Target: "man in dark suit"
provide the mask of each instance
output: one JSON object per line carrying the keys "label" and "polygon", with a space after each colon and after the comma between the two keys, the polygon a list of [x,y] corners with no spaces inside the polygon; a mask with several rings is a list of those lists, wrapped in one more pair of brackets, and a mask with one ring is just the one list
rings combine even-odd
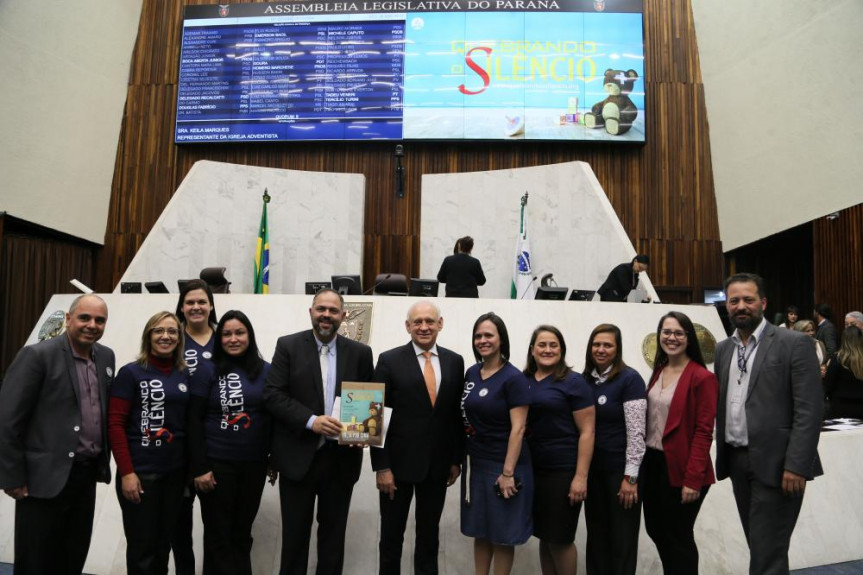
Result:
{"label": "man in dark suit", "polygon": [[788,550],[791,536],[799,514],[807,481],[822,473],[817,451],[821,424],[822,404],[819,364],[810,339],[802,333],[786,329],[777,329],[763,318],[767,303],[762,278],[753,274],[736,274],[725,281],[726,305],[731,320],[737,328],[733,335],[717,345],[714,368],[719,382],[719,399],[717,407],[717,476],[720,480],[730,476],[739,513],[750,551],[750,573],[758,575],[788,573]]}
{"label": "man in dark suit", "polygon": [[832,320],[832,310],[830,306],[824,303],[816,305],[813,313],[817,327],[815,337],[824,344],[826,351],[828,357],[832,357],[838,349],[839,345],[839,338],[837,329]]}
{"label": "man in dark suit", "polygon": [[316,294],[309,310],[313,329],[281,337],[278,342],[263,393],[265,405],[273,416],[274,428],[270,465],[282,475],[279,484],[282,521],[281,575],[305,575],[307,571],[310,537],[315,499],[318,503],[317,574],[341,574],[343,569],[345,532],[353,488],[360,475],[363,449],[338,445],[337,438],[341,427],[338,419],[332,417],[334,398],[340,395],[342,381],[372,381],[373,361],[371,348],[338,335],[338,330],[345,317],[344,302],[340,294],[332,289],[323,289]]}
{"label": "man in dark suit", "polygon": [[443,320],[437,307],[428,301],[421,301],[411,307],[405,324],[412,342],[380,354],[373,380],[386,383],[385,404],[393,409],[384,448],[371,450],[372,465],[376,473],[381,515],[380,575],[399,574],[405,529],[412,497],[416,494],[416,534],[413,572],[418,575],[438,574],[439,523],[445,500],[446,488],[454,483],[459,474],[464,437],[460,414],[460,406],[464,374],[464,361],[460,355],[436,345],[436,339],[443,326]]}
{"label": "man in dark suit", "polygon": [[609,274],[607,278],[597,291],[600,296],[601,301],[621,302],[625,302],[630,292],[636,288],[639,282],[639,274],[647,270],[649,263],[649,259],[647,255],[640,254],[635,256],[631,262],[625,262],[616,266]]}
{"label": "man in dark suit", "polygon": [[97,481],[110,482],[107,412],[109,386],[114,374],[115,360],[113,350],[96,343],[103,334],[107,319],[107,306],[100,297],[86,294],[75,299],[65,317],[67,331],[53,339],[23,348],[8,369],[0,394],[0,488],[16,500],[15,521],[15,574],[81,574],[87,556],[92,531]]}

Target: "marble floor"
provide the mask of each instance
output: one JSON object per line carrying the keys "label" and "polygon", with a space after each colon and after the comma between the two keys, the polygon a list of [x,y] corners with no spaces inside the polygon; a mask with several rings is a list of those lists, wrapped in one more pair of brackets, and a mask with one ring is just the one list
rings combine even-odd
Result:
{"label": "marble floor", "polygon": [[[846,562],[835,564],[790,571],[791,575],[857,575],[863,572],[863,560],[858,561]],[[13,575],[12,565],[7,563],[0,563],[0,575]]]}

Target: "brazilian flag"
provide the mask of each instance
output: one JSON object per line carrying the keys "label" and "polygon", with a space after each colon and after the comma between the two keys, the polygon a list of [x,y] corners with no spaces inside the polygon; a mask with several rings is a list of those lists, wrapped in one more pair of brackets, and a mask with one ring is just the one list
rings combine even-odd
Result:
{"label": "brazilian flag", "polygon": [[269,293],[269,245],[268,234],[267,211],[267,201],[264,200],[262,213],[256,246],[254,274],[254,293],[259,294],[265,294]]}

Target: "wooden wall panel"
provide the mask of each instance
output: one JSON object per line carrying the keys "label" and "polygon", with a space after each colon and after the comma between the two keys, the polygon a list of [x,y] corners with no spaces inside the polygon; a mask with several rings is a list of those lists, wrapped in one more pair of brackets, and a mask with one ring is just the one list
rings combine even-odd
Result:
{"label": "wooden wall panel", "polygon": [[94,245],[0,214],[0,381],[17,353],[23,345],[52,295],[59,293],[73,293],[78,291],[68,281],[76,277],[86,285],[93,286],[95,279],[95,253],[98,248]]}
{"label": "wooden wall panel", "polygon": [[841,327],[844,321],[844,315],[851,311],[863,311],[863,203],[838,213],[839,217],[833,220],[823,218],[813,221],[814,283],[815,302],[828,303],[834,310],[834,323]]}
{"label": "wooden wall panel", "polygon": [[590,163],[636,248],[652,255],[651,273],[656,285],[674,287],[675,299],[686,299],[680,288],[690,288],[690,300],[697,301],[703,286],[714,286],[722,282],[723,269],[711,167],[707,119],[691,10],[689,0],[645,0],[647,143],[644,147],[601,144],[504,142],[500,143],[405,143],[405,199],[396,199],[394,184],[394,143],[383,142],[174,146],[172,140],[182,7],[187,4],[213,3],[200,0],[144,0],[138,39],[133,56],[127,102],[118,149],[105,249],[99,259],[97,287],[110,291],[119,280],[145,236],[193,163],[201,159],[277,168],[365,174],[366,184],[363,279],[367,290],[379,271],[418,275],[419,268],[421,174],[464,172],[524,167],[579,160]]}

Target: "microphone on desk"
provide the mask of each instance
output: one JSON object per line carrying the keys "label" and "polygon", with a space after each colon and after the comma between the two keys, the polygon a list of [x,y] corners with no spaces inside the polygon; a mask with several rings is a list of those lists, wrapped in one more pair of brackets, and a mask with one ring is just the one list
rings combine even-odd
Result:
{"label": "microphone on desk", "polygon": [[363,293],[364,296],[369,294],[373,292],[376,288],[388,280],[393,275],[390,273],[388,273],[379,281],[374,284],[370,289]]}

